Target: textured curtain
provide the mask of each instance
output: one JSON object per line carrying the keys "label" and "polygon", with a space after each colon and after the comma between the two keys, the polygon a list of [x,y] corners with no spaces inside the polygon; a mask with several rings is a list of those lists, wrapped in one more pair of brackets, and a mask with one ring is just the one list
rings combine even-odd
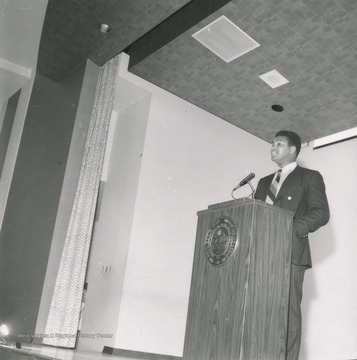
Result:
{"label": "textured curtain", "polygon": [[82,297],[91,238],[96,204],[108,130],[113,104],[115,92],[115,86],[119,63],[119,55],[105,64],[100,70],[95,96],[95,100],[90,120],[78,184],[64,246],[45,330],[44,344],[71,348],[75,347],[79,320]]}

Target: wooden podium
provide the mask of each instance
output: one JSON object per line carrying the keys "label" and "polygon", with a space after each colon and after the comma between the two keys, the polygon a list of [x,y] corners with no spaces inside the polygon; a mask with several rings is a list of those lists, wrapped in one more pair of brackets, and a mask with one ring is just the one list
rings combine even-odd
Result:
{"label": "wooden podium", "polygon": [[293,213],[256,200],[244,198],[210,206],[206,210],[198,212],[198,224],[185,338],[183,360],[285,360],[287,327],[287,314],[289,295]]}

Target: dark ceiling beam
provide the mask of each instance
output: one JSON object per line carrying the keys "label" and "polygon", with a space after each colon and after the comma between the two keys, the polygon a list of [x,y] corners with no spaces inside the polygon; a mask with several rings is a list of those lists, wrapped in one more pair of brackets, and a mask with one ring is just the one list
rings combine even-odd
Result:
{"label": "dark ceiling beam", "polygon": [[176,12],[129,46],[125,51],[130,57],[129,68],[137,64],[186,31],[231,1],[232,0],[192,0]]}

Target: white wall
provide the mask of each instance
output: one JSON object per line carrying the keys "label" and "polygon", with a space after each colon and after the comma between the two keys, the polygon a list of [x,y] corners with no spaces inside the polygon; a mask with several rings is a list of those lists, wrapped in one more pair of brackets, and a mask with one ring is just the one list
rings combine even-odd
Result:
{"label": "white wall", "polygon": [[0,181],[0,229],[2,224],[5,209],[16,160],[21,137],[36,70],[38,51],[45,14],[48,0],[31,1],[25,0],[18,0],[12,1],[4,0],[0,0],[0,13],[1,17],[0,26],[0,92],[1,122],[2,123],[8,99],[20,89],[21,91],[14,120],[9,143]]}
{"label": "white wall", "polygon": [[[209,204],[230,200],[230,194],[233,187],[250,172],[255,171],[259,177],[273,169],[271,162],[261,162],[261,154],[269,151],[269,144],[141,79],[125,71],[125,63],[123,63],[120,76],[152,92],[151,101],[132,230],[114,348],[182,356],[197,219],[196,212],[206,208]],[[240,197],[249,195],[249,186],[236,193]]]}
{"label": "white wall", "polygon": [[14,0],[10,1],[6,0],[0,0],[0,14],[1,18],[0,25],[0,103],[5,101],[9,98],[21,88],[34,76],[36,68],[40,38],[48,0]]}
{"label": "white wall", "polygon": [[310,242],[313,260],[313,268],[306,273],[304,286],[303,309],[303,339],[300,360],[316,360],[357,359],[357,353],[357,254],[357,223],[356,219],[357,209],[357,194],[356,190],[357,178],[357,138],[315,150],[310,147],[303,150],[300,156],[300,162],[307,167],[319,170],[322,174],[326,184],[331,216],[329,223],[310,236]]}

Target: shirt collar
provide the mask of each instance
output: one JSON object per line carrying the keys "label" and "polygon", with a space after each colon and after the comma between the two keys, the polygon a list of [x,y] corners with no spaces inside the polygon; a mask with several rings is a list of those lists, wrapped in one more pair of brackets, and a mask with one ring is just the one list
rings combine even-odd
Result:
{"label": "shirt collar", "polygon": [[297,166],[297,162],[295,161],[293,162],[292,162],[286,165],[282,168],[282,174],[284,174],[292,172]]}

